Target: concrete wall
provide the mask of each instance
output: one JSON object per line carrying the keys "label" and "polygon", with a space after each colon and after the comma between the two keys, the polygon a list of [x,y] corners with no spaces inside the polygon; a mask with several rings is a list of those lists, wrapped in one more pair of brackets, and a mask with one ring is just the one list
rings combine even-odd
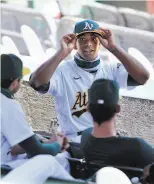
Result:
{"label": "concrete wall", "polygon": [[[152,101],[130,98],[125,98],[127,97],[121,99],[121,112],[117,117],[117,127],[119,132],[123,135],[133,136],[137,136],[141,137],[145,139],[154,146],[154,101]],[[57,127],[56,113],[55,111],[53,98],[50,97],[52,96],[46,95],[42,95],[36,92],[30,87],[28,86],[27,82],[23,82],[21,89],[17,94],[16,96],[19,101],[22,105],[27,115],[27,119],[29,123],[30,123],[34,130],[38,130],[45,131],[49,132],[50,129],[56,129]]]}

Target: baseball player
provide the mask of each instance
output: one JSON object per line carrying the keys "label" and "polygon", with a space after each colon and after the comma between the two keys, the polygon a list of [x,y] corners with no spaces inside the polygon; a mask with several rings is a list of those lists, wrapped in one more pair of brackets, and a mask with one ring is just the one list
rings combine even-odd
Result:
{"label": "baseball player", "polygon": [[[1,164],[6,164],[13,168],[14,168],[24,163],[28,158],[28,157],[32,157],[41,154],[46,154],[55,155],[61,152],[62,149],[66,150],[65,149],[66,144],[64,142],[64,136],[62,135],[57,137],[57,139],[52,140],[53,137],[45,142],[41,142],[37,135],[36,136],[27,122],[25,113],[23,111],[21,106],[15,99],[14,94],[19,90],[22,76],[23,76],[23,68],[22,61],[16,56],[12,54],[2,54],[1,57],[1,102],[2,104],[0,113],[1,123]],[[12,148],[18,145],[13,152],[12,153]]]}
{"label": "baseball player", "polygon": [[[93,82],[97,79],[103,78],[108,79],[115,80],[119,83],[120,87],[126,88],[130,81],[136,84],[140,84],[141,85],[145,84],[149,77],[149,72],[135,59],[126,52],[120,47],[115,42],[113,34],[110,30],[101,28],[97,23],[91,20],[84,20],[75,24],[74,32],[66,35],[62,38],[60,44],[60,48],[53,57],[48,60],[39,67],[31,76],[30,81],[30,85],[36,90],[42,93],[46,93],[47,92],[53,96],[54,96],[58,120],[62,131],[74,141],[80,141],[79,135],[81,135],[82,131],[89,127],[93,126],[92,123],[92,118],[87,111],[88,97],[88,90]],[[101,45],[113,54],[121,63],[120,65],[113,61],[102,61],[100,58],[98,53]],[[71,53],[74,48],[76,51],[76,53],[73,60],[67,61],[63,60]]]}

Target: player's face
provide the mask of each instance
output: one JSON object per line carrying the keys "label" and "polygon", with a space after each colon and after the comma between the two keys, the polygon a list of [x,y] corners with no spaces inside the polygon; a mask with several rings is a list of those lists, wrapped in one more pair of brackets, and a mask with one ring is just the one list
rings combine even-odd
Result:
{"label": "player's face", "polygon": [[92,33],[85,33],[81,35],[80,35],[77,40],[76,45],[77,51],[79,55],[83,58],[88,61],[92,61],[92,60],[96,59],[97,55],[98,57],[98,52],[100,47],[100,43],[99,39],[96,34]]}

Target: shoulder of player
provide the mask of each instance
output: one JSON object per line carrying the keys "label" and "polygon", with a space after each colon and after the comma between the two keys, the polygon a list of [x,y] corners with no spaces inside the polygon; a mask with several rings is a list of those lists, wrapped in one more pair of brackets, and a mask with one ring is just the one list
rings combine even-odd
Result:
{"label": "shoulder of player", "polygon": [[8,98],[2,94],[1,95],[1,103],[3,104],[2,108],[2,112],[4,109],[4,111],[11,112],[11,114],[17,111],[22,111],[22,108],[20,104],[16,99],[12,99]]}
{"label": "shoulder of player", "polygon": [[103,60],[101,60],[101,66],[111,66],[117,64],[117,62],[113,60],[107,59]]}
{"label": "shoulder of player", "polygon": [[111,68],[112,64],[109,60],[101,60],[100,64],[100,68],[102,68],[104,70],[109,70],[107,69]]}
{"label": "shoulder of player", "polygon": [[144,144],[147,144],[145,140],[141,138],[137,137],[121,137],[122,139],[127,141],[132,145],[136,145],[134,146],[139,147]]}
{"label": "shoulder of player", "polygon": [[64,60],[59,64],[58,69],[59,70],[62,72],[62,71],[66,72],[66,69],[70,70],[73,66],[73,60],[65,60],[67,61]]}
{"label": "shoulder of player", "polygon": [[136,143],[137,144],[140,146],[149,144],[143,139],[138,137],[135,137],[134,140]]}
{"label": "shoulder of player", "polygon": [[105,70],[109,71],[115,68],[117,68],[117,69],[121,66],[123,65],[119,62],[117,62],[113,60],[104,60],[102,61],[101,59],[101,63],[100,67]]}
{"label": "shoulder of player", "polygon": [[100,65],[102,67],[103,67],[110,64],[109,61],[110,60],[101,60]]}
{"label": "shoulder of player", "polygon": [[[1,107],[5,106],[9,106],[10,105],[16,104],[16,100],[13,98],[14,99],[6,97],[5,95],[1,93],[1,103],[4,105]],[[12,106],[9,107],[11,108]]]}

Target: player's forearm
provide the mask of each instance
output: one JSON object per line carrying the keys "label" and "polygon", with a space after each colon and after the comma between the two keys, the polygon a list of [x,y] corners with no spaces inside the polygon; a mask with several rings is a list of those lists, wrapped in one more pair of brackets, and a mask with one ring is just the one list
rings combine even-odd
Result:
{"label": "player's forearm", "polygon": [[44,84],[47,84],[51,78],[56,69],[59,64],[66,56],[64,52],[62,51],[64,50],[58,50],[56,54],[51,58],[49,59],[44,63],[33,73],[29,82],[31,86],[39,87],[40,86]]}
{"label": "player's forearm", "polygon": [[138,62],[135,58],[131,56],[125,51],[121,48],[117,46],[111,50],[109,51],[112,53],[119,59],[124,66],[128,72],[137,82],[141,84],[145,84],[146,82],[149,78],[149,73],[142,64]]}
{"label": "player's forearm", "polygon": [[34,136],[31,137],[25,140],[18,144],[25,150],[25,152],[31,157],[41,154],[49,154],[55,156],[57,154],[61,152],[61,148],[60,144],[56,142],[49,144],[45,143],[41,143],[38,138],[38,137],[34,135]]}
{"label": "player's forearm", "polygon": [[[16,156],[16,155],[25,153],[25,151],[20,145],[17,145],[13,146],[10,152],[11,152],[12,156]],[[47,143],[50,141],[39,134],[36,134],[36,135],[41,142],[43,143]]]}

